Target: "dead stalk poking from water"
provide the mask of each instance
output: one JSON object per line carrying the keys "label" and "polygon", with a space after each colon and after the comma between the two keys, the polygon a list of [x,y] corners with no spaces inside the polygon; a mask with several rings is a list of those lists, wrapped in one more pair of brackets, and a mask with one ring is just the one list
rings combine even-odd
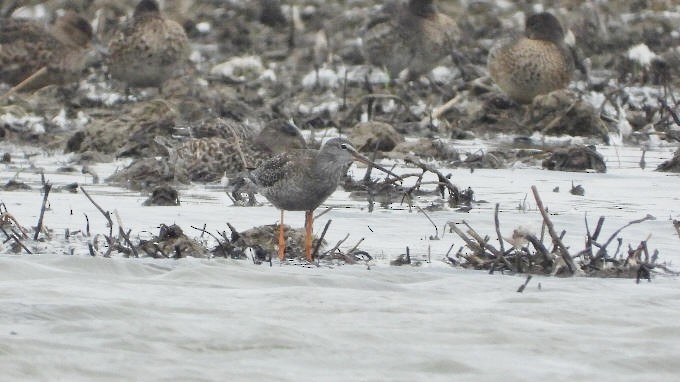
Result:
{"label": "dead stalk poking from water", "polygon": [[566,247],[556,232],[553,224],[550,219],[541,199],[536,186],[532,184],[531,188],[538,207],[540,211],[549,233],[555,245],[558,249],[563,259],[569,268],[569,269],[572,274],[579,273],[579,268],[577,268],[572,259]]}
{"label": "dead stalk poking from water", "polygon": [[47,183],[45,183],[43,187],[44,195],[43,199],[39,218],[34,236],[34,240],[37,240],[38,238],[43,225],[43,220],[46,207],[47,203],[48,196],[51,189],[51,184]]}

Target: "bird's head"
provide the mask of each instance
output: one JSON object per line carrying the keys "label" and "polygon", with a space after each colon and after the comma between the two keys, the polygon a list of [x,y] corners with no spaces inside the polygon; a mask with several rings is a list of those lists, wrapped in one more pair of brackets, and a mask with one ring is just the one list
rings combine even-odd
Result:
{"label": "bird's head", "polygon": [[354,147],[350,141],[345,138],[336,137],[329,140],[321,147],[321,155],[328,157],[334,162],[340,163],[348,166],[354,161],[362,162],[397,178],[401,179],[398,175],[380,165],[375,163],[358,152]]}
{"label": "bird's head", "polygon": [[558,19],[550,13],[546,12],[534,14],[527,18],[525,24],[525,33],[527,38],[531,39],[551,41],[558,43],[563,41],[565,36],[564,31]]}
{"label": "bird's head", "polygon": [[137,18],[147,14],[159,13],[160,12],[158,4],[155,0],[141,0],[136,7],[134,11],[133,18]]}

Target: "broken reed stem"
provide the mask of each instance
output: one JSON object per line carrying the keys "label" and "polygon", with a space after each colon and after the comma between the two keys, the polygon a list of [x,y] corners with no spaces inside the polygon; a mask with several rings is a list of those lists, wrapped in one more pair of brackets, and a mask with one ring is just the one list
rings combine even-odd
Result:
{"label": "broken reed stem", "polygon": [[349,238],[350,234],[348,232],[345,237],[339,241],[337,243],[332,249],[324,253],[326,253],[331,254],[337,250],[340,246],[341,245]]}
{"label": "broken reed stem", "polygon": [[[226,249],[222,244],[222,243],[215,235],[210,232],[205,230],[205,226],[204,228],[199,228],[191,225],[190,228],[200,231],[201,231],[201,235],[204,233],[206,233],[217,241],[218,245],[221,249],[225,256],[225,258],[228,254]],[[237,231],[233,228],[232,228],[231,224],[227,223],[230,229],[234,232]]]}
{"label": "broken reed stem", "polygon": [[90,228],[89,219],[87,215],[87,214],[84,213],[84,214],[86,221],[86,236],[89,237],[90,237]]}
{"label": "broken reed stem", "polygon": [[500,229],[499,222],[499,203],[496,203],[495,207],[494,220],[495,228],[500,249],[500,252],[503,253],[505,252],[504,245]]}
{"label": "broken reed stem", "polygon": [[312,252],[312,259],[313,259],[317,258],[318,252],[326,234],[330,225],[332,221],[330,218],[325,225],[319,238]]}
{"label": "broken reed stem", "polygon": [[[641,223],[648,220],[653,220],[655,219],[652,215],[648,214],[643,218],[631,221],[620,228],[614,232],[601,248],[600,248],[595,256],[596,259],[598,259],[604,255],[606,251],[606,247],[611,243],[622,230],[632,225],[636,224]],[[620,243],[619,246],[620,248]],[[618,248],[617,251],[618,253]]]}
{"label": "broken reed stem", "polygon": [[15,242],[29,254],[33,254],[32,253],[23,243],[15,234],[12,234],[11,237]]}
{"label": "broken reed stem", "polygon": [[447,223],[456,234],[462,239],[463,239],[467,246],[476,253],[481,255],[484,251],[485,250],[476,243],[476,242],[471,239],[461,230],[457,227],[456,228],[456,224],[452,222]]}
{"label": "broken reed stem", "polygon": [[249,167],[249,163],[248,163],[244,154],[242,150],[241,143],[241,141],[239,137],[234,128],[229,125],[229,129],[231,133],[234,140],[235,147],[241,161],[244,169],[248,169]]}
{"label": "broken reed stem", "polygon": [[112,234],[113,221],[112,220],[109,212],[105,212],[93,199],[85,189],[81,186],[80,188],[83,193],[90,201],[100,212],[105,218],[107,221],[110,228],[110,233]]}
{"label": "broken reed stem", "polygon": [[362,237],[348,252],[347,250],[347,254],[350,254],[356,250],[359,246],[359,245],[366,239]]}
{"label": "broken reed stem", "polygon": [[45,183],[43,187],[44,194],[41,209],[39,218],[33,240],[37,240],[41,231],[42,228],[44,215],[47,203],[48,196],[51,189],[51,184],[47,183]]}
{"label": "broken reed stem", "polygon": [[519,287],[517,291],[518,293],[522,293],[528,284],[531,279],[532,279],[532,275],[528,275],[524,283]]}
{"label": "broken reed stem", "polygon": [[332,208],[334,207],[327,207],[326,209],[315,216],[314,217],[313,219],[316,220],[320,217],[324,215],[334,209]]}
{"label": "broken reed stem", "polygon": [[136,258],[138,258],[139,254],[131,241],[129,237],[129,231],[126,233],[123,227],[122,220],[116,209],[114,209],[114,214],[116,218],[117,222],[119,226],[119,233],[123,238],[126,243],[130,246],[131,250]]}
{"label": "broken reed stem", "polygon": [[438,232],[438,228],[437,226],[427,213],[419,206],[416,206],[417,210],[425,215],[428,220],[433,226],[435,230],[435,236],[433,236],[437,239],[439,239]]}
{"label": "broken reed stem", "polygon": [[574,274],[579,271],[569,253],[567,248],[562,242],[560,238],[555,231],[553,223],[550,220],[548,213],[547,213],[539,194],[536,186],[532,185],[531,187],[535,200],[540,211],[549,233],[554,243],[559,250],[563,259],[569,268],[572,274]]}
{"label": "broken reed stem", "polygon": [[13,94],[22,90],[33,82],[35,78],[45,74],[47,72],[47,68],[48,67],[44,66],[27,78],[12,88],[1,96],[0,97],[0,101],[4,100]]}

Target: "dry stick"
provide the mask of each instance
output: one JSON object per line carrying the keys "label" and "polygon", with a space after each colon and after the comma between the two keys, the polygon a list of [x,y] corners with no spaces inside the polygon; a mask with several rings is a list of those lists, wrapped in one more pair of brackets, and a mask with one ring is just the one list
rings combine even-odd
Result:
{"label": "dry stick", "polygon": [[234,139],[234,143],[237,151],[242,162],[244,169],[248,169],[249,165],[243,152],[241,146],[240,138],[239,137],[235,130],[231,127],[229,129]]}
{"label": "dry stick", "polygon": [[47,203],[47,199],[50,191],[51,190],[51,186],[49,183],[45,183],[43,187],[44,193],[40,214],[33,240],[37,240],[40,232],[42,228],[44,215]]}
{"label": "dry stick", "polygon": [[435,108],[432,112],[431,117],[433,119],[438,119],[444,114],[454,107],[454,105],[458,103],[462,98],[462,93],[458,93],[455,97],[448,101],[444,104],[440,106]]}
{"label": "dry stick", "polygon": [[320,247],[323,241],[329,227],[332,221],[330,218],[325,225],[320,237],[319,238],[316,244],[312,253],[312,259],[316,258]]}
{"label": "dry stick", "polygon": [[11,240],[15,240],[15,242],[23,248],[28,254],[32,254],[32,253],[21,241],[16,234],[12,233],[11,235],[6,232],[4,228],[0,227],[0,231],[1,231],[5,234],[7,238],[3,244],[8,241]]}
{"label": "dry stick", "polygon": [[5,219],[14,224],[19,231],[19,233],[18,233],[12,229],[12,230],[17,236],[21,236],[22,238],[27,239],[28,237],[27,232],[28,232],[24,227],[20,225],[16,218],[7,212],[6,212],[3,217]]}
{"label": "dry stick", "polygon": [[550,219],[541,199],[536,186],[532,184],[531,188],[538,207],[540,211],[549,233],[554,243],[560,251],[562,257],[569,268],[572,274],[579,272],[579,270],[574,263],[567,249],[555,231],[554,226]]}
{"label": "dry stick", "polygon": [[[201,235],[203,235],[203,233],[206,233],[217,241],[218,245],[221,249],[225,256],[225,258],[228,254],[225,247],[223,246],[221,241],[213,234],[212,233],[207,231],[206,231],[204,227],[203,229],[192,226],[189,226],[192,228],[196,230],[201,231]],[[235,231],[229,223],[227,223],[230,229],[234,230]]]}
{"label": "dry stick", "polygon": [[1,244],[3,244],[12,239],[11,237],[4,228],[0,225],[0,231],[3,232],[6,237],[6,240]]}
{"label": "dry stick", "polygon": [[103,256],[108,258],[113,249],[113,222],[110,216],[110,213],[106,212],[96,203],[85,189],[81,186],[80,188],[83,193],[100,212],[104,216],[108,223],[109,227],[109,236],[107,237],[105,236],[109,245],[109,246],[106,252]]}
{"label": "dry stick", "polygon": [[123,227],[122,220],[119,215],[117,209],[114,209],[114,214],[116,218],[117,222],[119,226],[119,233],[130,247],[135,257],[139,258],[139,254],[137,251],[135,247],[132,243],[129,237],[129,233],[125,232]]}
{"label": "dry stick", "polygon": [[452,182],[437,169],[432,166],[425,163],[417,159],[408,157],[403,160],[407,163],[411,163],[422,169],[424,171],[428,171],[433,173],[438,176],[438,181],[444,183],[448,188],[450,193],[453,193],[457,203],[460,199],[460,193],[457,187],[451,183]]}
{"label": "dry stick", "polygon": [[107,221],[109,225],[111,234],[112,234],[112,230],[113,222],[110,216],[110,213],[104,211],[102,207],[101,207],[96,203],[85,189],[81,186],[80,188],[83,193],[91,202],[100,212],[105,218]]}
{"label": "dry stick", "polygon": [[482,254],[484,253],[484,249],[476,242],[468,237],[463,231],[456,227],[455,223],[451,222],[446,223],[448,224],[455,233],[465,241],[466,245],[476,253],[478,254]]}
{"label": "dry stick", "polygon": [[339,241],[337,243],[331,250],[324,252],[330,254],[332,253],[339,248],[340,244],[341,245],[349,238],[350,234],[348,232],[345,237]]}
{"label": "dry stick", "polygon": [[[606,251],[606,247],[612,242],[621,231],[629,226],[636,224],[641,223],[648,220],[653,220],[655,219],[652,215],[648,214],[643,218],[631,221],[623,226],[613,233],[610,237],[601,248],[600,248],[595,256],[596,260],[603,256]],[[618,253],[618,248],[617,251]]]}
{"label": "dry stick", "polygon": [[531,279],[532,279],[532,275],[528,275],[524,283],[519,287],[517,291],[518,293],[522,293],[528,284]]}
{"label": "dry stick", "polygon": [[47,67],[45,66],[40,69],[24,80],[12,88],[0,97],[0,101],[4,100],[16,92],[20,91],[33,82],[35,78],[45,74],[47,71]]}
{"label": "dry stick", "polygon": [[91,236],[90,232],[90,228],[89,219],[87,215],[87,214],[84,213],[84,214],[86,221],[86,236],[89,237]]}
{"label": "dry stick", "polygon": [[419,206],[416,206],[417,210],[425,215],[426,217],[433,226],[435,229],[435,236],[433,236],[437,239],[439,239],[438,232],[438,228],[437,226],[427,213]]}
{"label": "dry stick", "polygon": [[505,253],[504,245],[499,225],[499,203],[496,203],[495,208],[494,221],[495,225],[495,229],[496,231],[499,244],[501,253]]}
{"label": "dry stick", "polygon": [[313,220],[315,220],[324,215],[332,210],[333,210],[334,207],[327,207],[326,209],[315,216],[314,216]]}
{"label": "dry stick", "polygon": [[28,254],[32,254],[32,253],[23,243],[16,235],[12,235],[12,236],[16,243],[24,249]]}
{"label": "dry stick", "polygon": [[347,250],[347,254],[350,254],[356,250],[359,246],[359,245],[366,239],[362,237],[348,252]]}

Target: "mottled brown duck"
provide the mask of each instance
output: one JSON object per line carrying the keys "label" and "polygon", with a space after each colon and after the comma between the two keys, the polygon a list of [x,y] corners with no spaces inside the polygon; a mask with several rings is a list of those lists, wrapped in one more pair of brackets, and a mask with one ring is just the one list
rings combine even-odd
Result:
{"label": "mottled brown duck", "polygon": [[126,23],[121,30],[109,43],[109,53],[108,66],[111,77],[126,83],[128,87],[156,87],[160,89],[163,83],[185,64],[189,54],[189,46],[188,39],[182,26],[176,22],[165,17],[161,12],[155,0],[142,0],[137,5],[131,20]]}
{"label": "mottled brown duck", "polygon": [[496,45],[489,53],[487,64],[491,77],[504,93],[516,102],[523,103],[531,103],[535,96],[567,87],[571,80],[574,64],[573,56],[564,41],[565,34],[559,21],[550,13],[545,12],[532,15],[526,19],[524,35],[503,40]]}
{"label": "mottled brown duck", "polygon": [[52,84],[63,85],[74,82],[80,79],[86,64],[86,60],[93,35],[92,28],[87,20],[73,12],[67,12],[56,20],[50,29],[46,29],[36,22],[29,20],[9,18],[0,20],[0,81],[15,86],[14,91],[31,91]]}
{"label": "mottled brown duck", "polygon": [[372,65],[386,69],[391,78],[396,78],[404,69],[408,69],[410,78],[415,78],[420,75],[425,74],[435,67],[440,60],[453,52],[460,33],[455,21],[438,10],[435,0],[409,0],[408,3],[387,3],[383,8],[381,16],[370,22],[363,36],[363,50],[365,58]]}

